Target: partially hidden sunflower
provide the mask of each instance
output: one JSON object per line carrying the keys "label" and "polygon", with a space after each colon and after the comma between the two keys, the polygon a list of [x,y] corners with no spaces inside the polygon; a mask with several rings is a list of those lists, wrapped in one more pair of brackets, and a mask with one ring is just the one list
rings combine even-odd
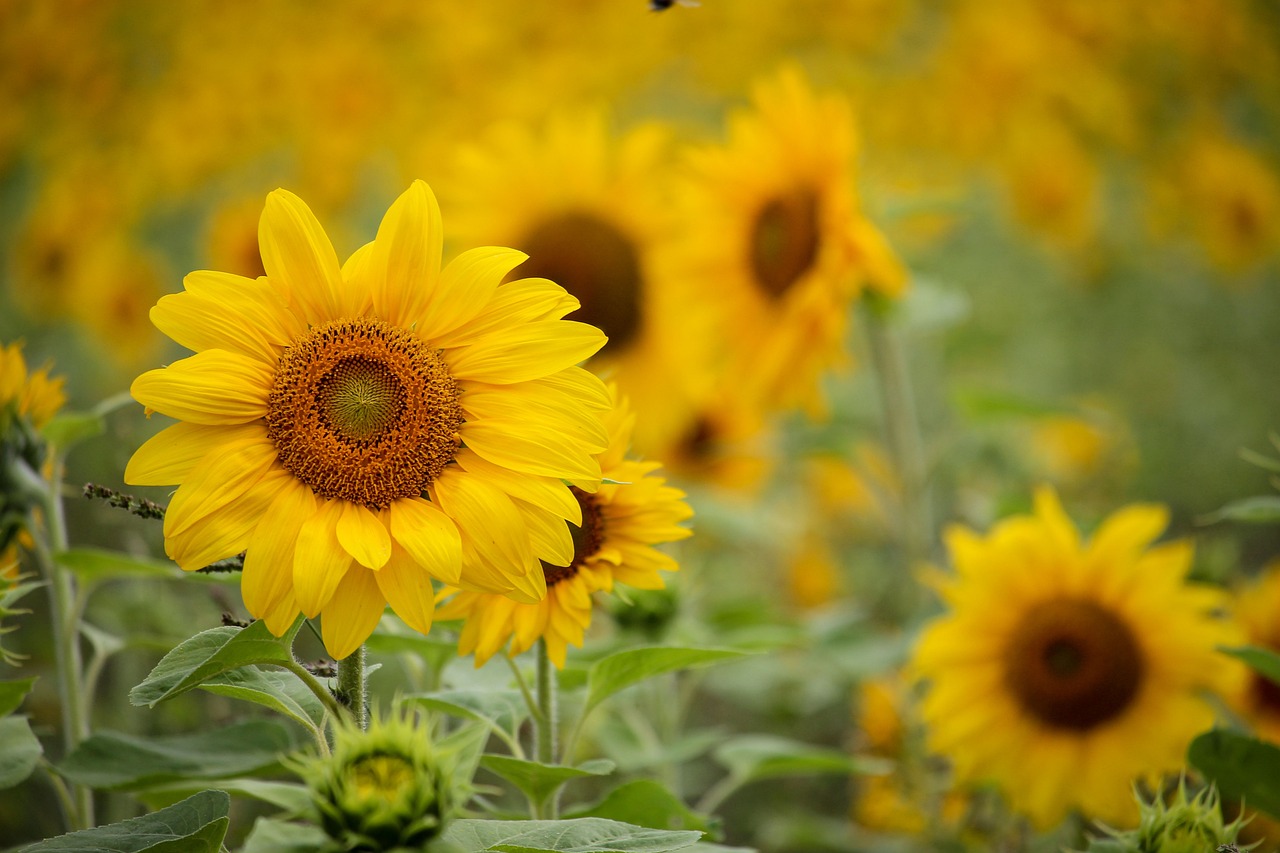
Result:
{"label": "partially hidden sunflower", "polygon": [[[1234,611],[1244,633],[1244,639],[1249,645],[1280,652],[1280,560],[1272,560],[1258,577],[1234,595]],[[1280,744],[1280,686],[1255,671],[1250,671],[1232,703],[1254,727],[1258,735],[1274,743]]]}
{"label": "partially hidden sunflower", "polygon": [[868,289],[893,298],[905,289],[905,273],[880,233],[861,212],[853,189],[855,145],[854,121],[847,101],[835,95],[813,93],[799,69],[788,66],[754,88],[753,108],[730,117],[727,144],[692,151],[690,179],[683,184],[677,199],[683,222],[680,245],[672,247],[671,271],[683,282],[690,301],[709,300],[720,313],[723,344],[733,374],[750,376],[750,385],[739,390],[770,407],[821,409],[820,376],[843,361],[849,310],[858,295]]}
{"label": "partially hidden sunflower", "polygon": [[1214,714],[1205,692],[1228,693],[1243,673],[1214,648],[1234,641],[1235,629],[1218,616],[1226,601],[1219,590],[1187,584],[1185,576],[1192,562],[1192,545],[1184,540],[1151,545],[1168,524],[1168,511],[1157,505],[1132,505],[1110,515],[1086,543],[1050,489],[1036,492],[1034,513],[1004,519],[984,538],[963,527],[952,527],[945,536],[956,576],[938,582],[949,612],[926,627],[915,650],[913,666],[929,685],[921,707],[931,749],[949,758],[960,784],[995,783],[1013,808],[1045,828],[1075,809],[1118,826],[1130,825],[1137,817],[1132,784],[1181,767],[1189,740],[1213,724]]}
{"label": "partially hidden sunflower", "polygon": [[323,229],[303,200],[282,189],[269,194],[258,228],[264,278],[203,271],[186,276],[184,292],[163,297],[150,312],[156,327],[197,354],[137,377],[131,394],[148,408],[182,421],[151,438],[132,457],[124,478],[136,485],[178,485],[164,518],[165,550],[183,569],[192,570],[244,551],[242,593],[247,610],[280,635],[300,613],[321,617],[324,643],[334,658],[346,657],[368,638],[388,603],[413,629],[428,631],[434,607],[432,578],[464,588],[538,602],[547,591],[539,562],[557,525],[568,542],[566,518],[577,515],[577,503],[564,480],[592,490],[601,476],[596,455],[609,444],[600,415],[611,404],[604,384],[577,365],[601,347],[606,337],[595,327],[560,319],[579,304],[559,286],[542,278],[499,283],[526,255],[493,246],[465,251],[441,269],[442,231],[439,206],[427,185],[418,180],[390,207],[373,239],[341,265]]}
{"label": "partially hidden sunflower", "polygon": [[474,654],[477,667],[506,646],[511,657],[529,649],[540,638],[545,639],[550,660],[563,669],[568,644],[580,647],[592,616],[592,593],[612,591],[615,582],[639,589],[662,589],[665,583],[659,572],[679,570],[678,562],[653,546],[689,537],[692,531],[680,524],[694,514],[681,492],[655,473],[661,463],[625,458],[636,418],[624,399],[606,417],[610,437],[609,448],[599,456],[603,476],[607,481],[593,494],[574,488],[581,512],[574,522],[572,559],[562,566],[543,562],[548,596],[539,603],[523,603],[504,596],[446,588],[440,597],[450,599],[437,611],[440,619],[465,619],[459,642],[460,655]]}

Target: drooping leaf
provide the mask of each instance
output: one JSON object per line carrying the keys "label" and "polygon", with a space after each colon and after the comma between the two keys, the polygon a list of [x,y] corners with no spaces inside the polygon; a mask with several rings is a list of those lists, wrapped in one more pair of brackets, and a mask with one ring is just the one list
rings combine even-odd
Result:
{"label": "drooping leaf", "polygon": [[610,655],[593,664],[588,674],[588,693],[584,714],[606,698],[631,685],[660,674],[685,669],[703,667],[744,657],[749,653],[731,649],[687,647],[657,646],[627,649]]}
{"label": "drooping leaf", "polygon": [[313,853],[326,847],[328,836],[317,826],[292,823],[261,817],[256,820],[241,853]]}
{"label": "drooping leaf", "polygon": [[467,723],[437,740],[435,745],[439,753],[451,756],[452,775],[454,786],[460,790],[468,788],[475,774],[490,734],[490,728],[488,724],[476,721]]}
{"label": "drooping leaf", "polygon": [[229,796],[221,791],[204,791],[165,809],[144,816],[57,837],[22,848],[20,853],[219,853],[228,826]]}
{"label": "drooping leaf", "polygon": [[1240,499],[1229,503],[1218,510],[1205,517],[1204,522],[1209,523],[1225,520],[1247,523],[1273,523],[1280,522],[1280,495],[1263,495]]}
{"label": "drooping leaf", "polygon": [[27,716],[18,715],[0,719],[0,789],[7,789],[24,781],[35,769],[43,752],[40,742],[31,731]]}
{"label": "drooping leaf", "polygon": [[685,829],[712,832],[712,823],[710,819],[691,810],[683,802],[664,786],[653,780],[641,779],[627,783],[616,788],[595,804],[566,815],[571,818],[584,817],[598,817],[651,828],[677,830]]}
{"label": "drooping leaf", "polygon": [[701,838],[701,832],[650,829],[598,818],[582,818],[572,820],[550,821],[520,821],[458,820],[449,825],[444,834],[446,840],[471,853],[546,853],[669,853],[691,847]]}
{"label": "drooping leaf", "polygon": [[569,780],[581,777],[607,775],[615,769],[613,762],[605,760],[588,761],[577,767],[543,764],[503,755],[486,754],[481,757],[480,765],[505,779],[520,790],[533,802],[540,805],[546,802]]}
{"label": "drooping leaf", "polygon": [[1270,649],[1254,646],[1233,647],[1219,647],[1219,651],[1237,658],[1241,660],[1252,669],[1273,683],[1280,684],[1280,655]]}
{"label": "drooping leaf", "polygon": [[266,670],[251,666],[225,672],[199,685],[205,691],[262,705],[287,716],[306,726],[319,727],[323,722],[326,711],[317,696],[292,673],[278,670]]}
{"label": "drooping leaf", "polygon": [[96,733],[84,741],[56,767],[59,773],[74,782],[96,788],[112,790],[134,790],[173,783],[188,778],[218,779],[243,776],[278,766],[278,758],[292,747],[289,731],[277,721],[253,720],[207,732],[165,737],[141,737],[106,731]]}
{"label": "drooping leaf", "polygon": [[1193,740],[1188,750],[1188,762],[1198,769],[1217,786],[1224,799],[1243,799],[1249,807],[1265,812],[1275,818],[1280,818],[1280,790],[1275,783],[1280,777],[1280,747],[1237,732],[1219,729],[1203,733]]}
{"label": "drooping leaf", "polygon": [[22,701],[31,690],[37,678],[33,676],[29,678],[0,682],[0,717],[6,716],[14,711],[21,705]]}
{"label": "drooping leaf", "polygon": [[89,583],[124,577],[148,577],[171,578],[181,576],[181,571],[174,563],[128,556],[114,551],[92,548],[78,548],[60,552],[55,555],[55,562],[74,573],[80,580]]}
{"label": "drooping leaf", "polygon": [[407,695],[403,700],[466,719],[476,720],[487,719],[504,730],[511,731],[528,716],[528,708],[521,693],[515,690],[458,689]]}
{"label": "drooping leaf", "polygon": [[732,739],[714,751],[715,758],[736,777],[744,781],[793,776],[828,774],[884,775],[892,769],[892,763],[878,758],[853,756],[837,750],[820,747],[770,735],[747,735]]}
{"label": "drooping leaf", "polygon": [[95,413],[64,412],[57,415],[44,424],[40,431],[46,441],[62,450],[66,450],[80,441],[100,435],[105,431],[105,423],[101,414]]}
{"label": "drooping leaf", "polygon": [[130,691],[129,698],[133,705],[154,707],[157,703],[195,688],[203,682],[240,667],[261,664],[285,665],[293,662],[291,646],[302,621],[299,617],[282,638],[274,637],[260,619],[246,628],[220,627],[203,631],[180,644],[162,658],[145,680]]}

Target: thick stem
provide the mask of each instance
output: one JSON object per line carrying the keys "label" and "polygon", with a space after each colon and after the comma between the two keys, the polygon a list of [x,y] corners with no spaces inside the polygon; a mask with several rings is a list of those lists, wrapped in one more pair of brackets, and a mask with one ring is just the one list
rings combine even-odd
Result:
{"label": "thick stem", "polygon": [[[74,582],[69,572],[57,563],[55,555],[67,549],[67,537],[62,503],[57,486],[61,479],[62,467],[60,460],[54,462],[49,480],[43,484],[43,508],[45,529],[41,531],[35,523],[31,525],[36,554],[48,582],[53,636],[62,714],[62,734],[65,754],[70,754],[78,744],[89,736],[89,720],[84,692],[83,667],[79,638],[79,612]],[[72,830],[94,826],[94,808],[92,790],[79,784],[71,786],[75,807],[71,815]]]}
{"label": "thick stem", "polygon": [[362,644],[355,652],[338,662],[337,690],[340,701],[345,704],[361,730],[367,729],[368,725],[365,679],[365,648]]}
{"label": "thick stem", "polygon": [[[536,696],[538,711],[535,719],[536,761],[545,764],[557,763],[556,750],[558,715],[555,672],[550,661],[545,639],[540,637],[536,645]],[[545,808],[545,814],[538,814],[534,817],[554,820],[558,818],[559,804],[559,790],[549,798]]]}
{"label": "thick stem", "polygon": [[866,314],[867,337],[882,404],[886,439],[901,481],[902,497],[901,545],[907,570],[912,569],[917,562],[928,557],[931,549],[932,524],[925,458],[911,382],[900,338],[890,324],[888,315],[891,304],[876,301],[868,304]]}

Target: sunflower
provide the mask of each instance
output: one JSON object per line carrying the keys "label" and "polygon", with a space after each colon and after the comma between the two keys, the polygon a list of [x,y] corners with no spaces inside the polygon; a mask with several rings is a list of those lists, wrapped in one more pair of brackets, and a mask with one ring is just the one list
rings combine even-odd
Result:
{"label": "sunflower", "polygon": [[690,176],[677,198],[685,224],[671,267],[689,295],[713,304],[721,315],[727,358],[744,366],[729,369],[751,377],[751,385],[738,391],[770,406],[820,408],[818,381],[824,371],[842,362],[849,307],[864,287],[894,297],[904,288],[904,274],[881,235],[859,211],[852,188],[855,142],[852,116],[846,102],[837,96],[814,94],[798,70],[790,67],[755,88],[754,110],[731,117],[727,145],[693,151]]}
{"label": "sunflower", "polygon": [[245,551],[242,593],[247,609],[280,635],[300,613],[322,617],[322,637],[334,658],[346,657],[370,635],[387,603],[415,630],[428,631],[435,601],[431,579],[536,603],[546,592],[534,546],[542,536],[578,510],[564,479],[594,489],[607,436],[598,414],[610,405],[604,384],[576,365],[605,343],[599,329],[559,319],[578,305],[562,288],[546,280],[501,281],[526,255],[493,247],[465,251],[441,270],[442,232],[439,209],[429,188],[418,180],[388,210],[374,239],[341,266],[323,229],[302,199],[282,189],[269,194],[258,229],[265,277],[254,279],[208,271],[187,275],[184,292],[161,298],[150,314],[159,329],[197,354],[136,378],[131,394],[147,408],[181,420],[146,442],[129,461],[125,480],[138,485],[178,485],[164,520],[166,552],[187,571]]}
{"label": "sunflower", "polygon": [[1181,767],[1188,741],[1214,722],[1202,690],[1228,691],[1240,672],[1213,649],[1232,640],[1234,630],[1211,614],[1225,602],[1219,591],[1190,586],[1183,580],[1192,560],[1192,546],[1184,540],[1151,546],[1169,522],[1166,508],[1136,504],[1112,514],[1086,544],[1050,489],[1036,493],[1034,514],[1005,519],[985,538],[957,526],[945,536],[957,575],[938,584],[951,612],[927,626],[914,653],[914,667],[930,684],[921,708],[932,750],[950,757],[959,783],[994,781],[1015,810],[1029,815],[1038,826],[1049,826],[1074,809],[1121,826],[1137,817],[1131,787],[1135,780]]}
{"label": "sunflower", "polygon": [[[1280,561],[1272,561],[1255,581],[1239,591],[1234,597],[1234,610],[1245,635],[1245,641],[1250,645],[1280,652]],[[1280,743],[1280,686],[1255,671],[1251,671],[1235,697],[1234,705],[1255,728],[1260,736],[1275,743]]]}
{"label": "sunflower", "polygon": [[711,313],[696,310],[660,268],[658,247],[673,229],[662,183],[668,132],[653,122],[614,135],[607,116],[600,110],[583,109],[556,114],[539,127],[511,123],[497,126],[479,143],[460,150],[454,190],[446,194],[451,210],[450,233],[466,245],[484,236],[526,252],[530,258],[512,274],[556,280],[582,303],[573,318],[601,328],[610,340],[591,364],[594,371],[609,377],[647,418],[636,441],[650,453],[656,448],[646,433],[664,428],[672,394],[684,393],[690,365],[706,362]]}
{"label": "sunflower", "polygon": [[[29,371],[22,349],[22,342],[16,342],[0,348],[0,410],[5,413],[4,417],[14,416],[29,420],[32,426],[38,429],[50,420],[65,404],[64,377],[50,377],[50,368],[46,366],[34,371]],[[0,425],[5,424],[4,420],[0,418]]]}
{"label": "sunflower", "polygon": [[477,667],[509,643],[508,654],[514,656],[530,648],[538,638],[545,638],[550,659],[563,669],[568,643],[581,647],[585,629],[590,625],[593,592],[611,591],[615,582],[641,589],[660,589],[665,585],[659,571],[677,571],[677,562],[652,546],[685,538],[692,532],[679,524],[693,515],[681,491],[665,484],[665,479],[655,474],[661,463],[625,458],[636,419],[624,399],[608,414],[609,448],[599,457],[603,476],[610,481],[593,494],[574,488],[580,511],[570,548],[548,549],[542,557],[548,596],[539,603],[522,603],[503,596],[445,588],[440,597],[450,599],[437,614],[442,619],[466,619],[459,641],[460,654],[475,654]]}

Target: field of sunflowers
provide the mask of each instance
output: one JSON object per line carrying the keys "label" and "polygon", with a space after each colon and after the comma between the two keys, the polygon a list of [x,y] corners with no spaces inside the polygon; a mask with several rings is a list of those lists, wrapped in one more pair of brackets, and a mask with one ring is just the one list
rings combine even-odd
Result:
{"label": "field of sunflowers", "polygon": [[1221,853],[1280,850],[1280,398],[1265,366],[1280,364],[1280,6],[1265,0],[692,0],[160,2],[156,0],[0,0],[0,696],[0,853],[379,853],[915,853]]}

